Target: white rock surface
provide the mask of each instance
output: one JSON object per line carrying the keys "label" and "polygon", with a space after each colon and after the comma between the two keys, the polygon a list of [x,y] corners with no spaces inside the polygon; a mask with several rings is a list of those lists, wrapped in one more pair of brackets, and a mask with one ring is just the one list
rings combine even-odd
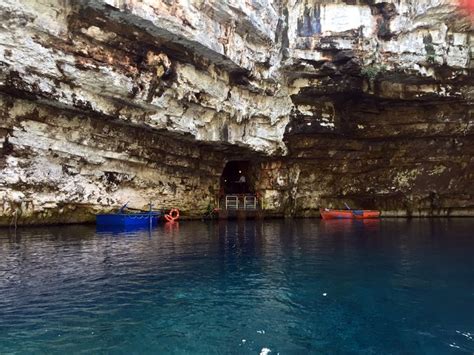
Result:
{"label": "white rock surface", "polygon": [[[225,153],[203,164],[204,176],[189,176],[182,172],[169,178],[173,182],[150,190],[150,181],[164,179],[174,169],[189,169],[196,161],[188,146],[196,143],[213,146],[217,152],[228,152],[230,148],[272,158],[288,156],[289,150],[284,137],[297,126],[289,124],[298,120],[319,133],[338,133],[342,126],[339,101],[355,94],[380,100],[404,100],[411,102],[451,99],[471,106],[474,95],[472,87],[472,23],[450,0],[376,1],[370,6],[359,0],[353,6],[341,1],[326,1],[322,4],[307,0],[180,0],[176,1],[154,0],[2,0],[0,4],[0,90],[1,100],[0,143],[5,151],[14,150],[0,158],[0,216],[9,216],[16,207],[31,211],[62,210],[71,202],[96,207],[113,205],[130,196],[139,205],[147,202],[144,196],[163,194],[162,202],[167,205],[189,197],[189,190],[197,187],[208,200],[218,183]],[[173,137],[187,149],[170,158],[164,156],[162,170],[157,172],[147,166],[152,163],[152,148],[135,139],[133,145],[103,141],[109,134],[108,121],[115,124]],[[296,188],[283,172],[275,172],[275,184],[262,191],[270,208],[279,209]],[[369,121],[355,124],[354,134],[369,134],[374,131]],[[104,181],[113,172],[121,187],[114,191]],[[202,210],[207,202],[199,201],[194,207]],[[64,169],[67,159],[73,159],[74,164]],[[109,199],[107,203],[97,202],[99,196]],[[84,125],[78,117],[91,117]],[[102,122],[104,132],[98,131],[98,122]],[[133,187],[127,186],[127,179],[133,179]],[[417,130],[433,126],[420,124]],[[313,197],[322,193],[315,190]]]}

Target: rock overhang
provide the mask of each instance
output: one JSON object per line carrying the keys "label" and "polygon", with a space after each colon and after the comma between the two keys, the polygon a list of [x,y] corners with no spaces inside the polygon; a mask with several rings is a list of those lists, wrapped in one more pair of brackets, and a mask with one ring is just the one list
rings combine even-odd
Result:
{"label": "rock overhang", "polygon": [[[0,11],[5,19],[0,30],[0,90],[8,101],[34,102],[40,107],[50,107],[58,113],[64,111],[133,130],[143,130],[149,139],[156,134],[166,142],[176,141],[217,155],[208,169],[214,177],[219,176],[220,162],[241,157],[262,161],[282,159],[268,172],[275,175],[275,183],[262,184],[277,201],[292,201],[291,211],[309,211],[315,203],[334,201],[350,194],[356,200],[372,189],[375,203],[382,207],[425,206],[423,184],[448,201],[447,193],[455,195],[465,187],[465,180],[454,181],[455,174],[471,175],[472,101],[473,97],[472,64],[472,23],[449,1],[425,1],[415,4],[407,2],[321,1],[186,2],[142,1],[23,1],[7,0],[0,5]],[[28,123],[31,118],[15,115],[16,119],[0,127],[5,152],[19,150],[21,128],[29,132],[31,139],[44,133],[39,125]],[[133,151],[129,158],[109,157],[137,165],[136,157],[152,148],[148,147]],[[310,192],[302,184],[316,183],[310,179],[322,180],[321,188]],[[187,162],[184,158],[173,155],[163,160],[178,170],[173,160]],[[352,168],[366,179],[350,174],[360,187],[344,177]],[[2,116],[11,117],[7,103],[3,107]],[[133,183],[116,171],[124,185]],[[14,160],[2,162],[15,171]],[[455,161],[449,162],[446,154],[457,154]],[[411,181],[418,187],[412,191],[406,186]],[[331,180],[317,172],[333,174]],[[470,205],[468,197],[463,199],[463,206]]]}

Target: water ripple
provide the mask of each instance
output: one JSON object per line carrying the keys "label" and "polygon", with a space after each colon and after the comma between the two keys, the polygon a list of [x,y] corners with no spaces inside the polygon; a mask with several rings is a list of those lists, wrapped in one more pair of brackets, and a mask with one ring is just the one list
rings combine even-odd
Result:
{"label": "water ripple", "polygon": [[241,354],[360,353],[425,353],[474,352],[474,314],[471,310],[474,299],[473,220],[385,220],[370,223],[326,222],[317,220],[211,223],[189,222],[181,223],[179,230],[170,230],[161,226],[151,232],[98,233],[90,226],[53,227],[19,230],[15,237],[7,230],[0,231],[0,353],[7,353],[217,353]]}

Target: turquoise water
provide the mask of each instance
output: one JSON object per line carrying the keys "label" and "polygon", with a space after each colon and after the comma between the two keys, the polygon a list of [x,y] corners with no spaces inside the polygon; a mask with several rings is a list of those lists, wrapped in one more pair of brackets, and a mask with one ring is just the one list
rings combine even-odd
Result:
{"label": "turquoise water", "polygon": [[179,227],[161,226],[151,232],[96,232],[94,226],[51,227],[19,230],[16,234],[0,229],[0,353],[82,353],[237,354],[357,354],[473,354],[474,347],[474,219],[402,220],[404,219],[361,222],[309,220],[217,223],[181,222]]}

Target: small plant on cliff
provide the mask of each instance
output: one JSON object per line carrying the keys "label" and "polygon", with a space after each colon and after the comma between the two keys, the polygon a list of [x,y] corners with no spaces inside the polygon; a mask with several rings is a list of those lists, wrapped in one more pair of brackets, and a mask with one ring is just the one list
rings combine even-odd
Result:
{"label": "small plant on cliff", "polygon": [[208,219],[214,219],[216,216],[217,218],[217,209],[213,207],[214,206],[210,204],[212,203],[209,203],[204,214],[203,218]]}
{"label": "small plant on cliff", "polygon": [[426,62],[430,64],[435,64],[435,60],[436,56],[435,54],[427,54],[426,57]]}
{"label": "small plant on cliff", "polygon": [[429,35],[423,37],[423,42],[425,47],[426,55],[426,62],[430,64],[435,64],[436,52],[436,50],[433,44],[433,40],[431,34],[427,34]]}
{"label": "small plant on cliff", "polygon": [[436,52],[434,47],[433,44],[429,43],[427,43],[425,44],[426,56],[426,62],[430,64],[435,64]]}
{"label": "small plant on cliff", "polygon": [[386,71],[387,69],[385,65],[372,64],[370,65],[362,68],[361,70],[361,74],[366,77],[372,82],[375,80],[378,75]]}

